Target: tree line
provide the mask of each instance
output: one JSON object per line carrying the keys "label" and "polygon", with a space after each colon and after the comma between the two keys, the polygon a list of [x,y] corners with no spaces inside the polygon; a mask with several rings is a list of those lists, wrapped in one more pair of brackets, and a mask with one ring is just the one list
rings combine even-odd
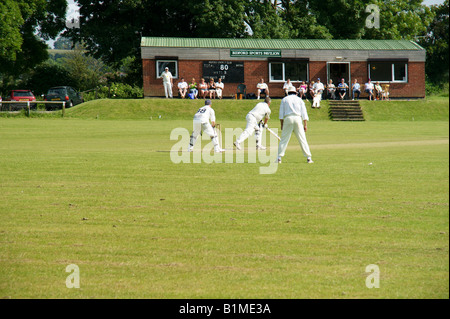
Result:
{"label": "tree line", "polygon": [[[318,1],[296,0],[148,0],[77,0],[80,17],[76,27],[67,28],[65,22],[67,0],[0,0],[0,86],[10,85],[22,80],[40,65],[48,60],[47,48],[43,40],[54,38],[61,33],[70,43],[82,45],[84,52],[117,72],[124,61],[128,61],[128,81],[142,86],[140,51],[140,40],[142,36],[172,37],[237,38],[332,39],[404,39],[416,41],[427,50],[426,70],[428,81],[435,83],[448,82],[448,0],[441,5],[428,7],[422,4],[422,0],[374,0],[370,1],[354,0],[326,0]],[[368,29],[366,22],[370,13],[367,9],[369,5],[376,6],[380,26]]]}

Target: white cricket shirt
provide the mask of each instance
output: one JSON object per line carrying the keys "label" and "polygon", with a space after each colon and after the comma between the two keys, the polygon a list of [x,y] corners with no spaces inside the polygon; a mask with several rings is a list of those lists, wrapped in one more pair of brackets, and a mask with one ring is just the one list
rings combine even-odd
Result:
{"label": "white cricket shirt", "polygon": [[169,72],[164,72],[166,71],[162,72],[161,76],[163,80],[164,83],[170,83],[170,79],[173,77],[171,73],[172,72],[167,71]]}
{"label": "white cricket shirt", "polygon": [[188,88],[188,86],[187,82],[179,82],[178,84],[178,88],[182,89],[184,88]]}
{"label": "white cricket shirt", "polygon": [[215,113],[213,109],[208,105],[204,105],[206,106],[201,107],[194,116],[194,121],[197,121],[203,123],[208,123],[209,121],[214,122],[215,122]]}
{"label": "white cricket shirt", "polygon": [[280,104],[280,106],[279,119],[283,119],[287,116],[293,114],[301,116],[303,120],[305,120],[309,121],[309,119],[305,105],[302,99],[297,96],[298,95],[292,94],[283,98]]}
{"label": "white cricket shirt", "polygon": [[288,89],[289,91],[289,88],[294,87],[296,87],[291,83],[293,82],[285,82],[284,86],[283,84],[283,89]]}
{"label": "white cricket shirt", "polygon": [[374,85],[371,81],[371,83],[365,83],[365,90],[372,90],[374,89]]}
{"label": "white cricket shirt", "polygon": [[268,120],[270,117],[271,111],[267,103],[264,102],[260,102],[248,113],[251,114],[256,118],[258,124],[262,119],[263,119],[267,117]]}
{"label": "white cricket shirt", "polygon": [[324,86],[322,82],[318,83],[315,83],[313,86],[314,89],[317,90],[324,90]]}
{"label": "white cricket shirt", "polygon": [[262,89],[260,90],[264,89],[267,89],[268,87],[266,83],[258,83],[257,85],[257,89]]}

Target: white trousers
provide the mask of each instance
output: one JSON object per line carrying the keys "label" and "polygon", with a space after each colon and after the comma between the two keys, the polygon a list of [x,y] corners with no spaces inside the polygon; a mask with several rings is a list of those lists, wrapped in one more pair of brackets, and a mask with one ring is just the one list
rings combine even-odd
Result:
{"label": "white trousers", "polygon": [[170,97],[171,98],[173,97],[172,88],[172,84],[169,82],[164,82],[163,85],[164,85],[164,89],[166,98]]}
{"label": "white trousers", "polygon": [[218,88],[220,89],[216,89],[216,93],[218,98],[221,98],[222,96],[222,89]]}
{"label": "white trousers", "polygon": [[317,93],[319,94],[315,95],[315,98],[314,96],[312,107],[320,107],[320,102],[322,98],[322,94],[321,93]]}
{"label": "white trousers", "polygon": [[309,147],[306,137],[302,120],[301,116],[296,115],[292,114],[285,117],[283,123],[283,127],[282,131],[281,138],[278,149],[278,157],[284,157],[285,153],[287,147],[293,131],[297,139],[304,155],[307,158],[311,157],[311,153]]}
{"label": "white trousers", "polygon": [[243,142],[255,132],[255,137],[257,144],[257,146],[261,146],[261,133],[260,129],[256,129],[258,126],[257,119],[251,114],[247,114],[246,118],[247,124],[246,128],[237,140],[238,144]]}
{"label": "white trousers", "polygon": [[218,140],[216,133],[214,129],[209,122],[203,123],[199,121],[193,121],[193,132],[190,138],[190,145],[192,148],[195,144],[196,140],[202,131],[206,134],[210,136],[211,140],[213,141],[214,147],[216,151],[220,148]]}

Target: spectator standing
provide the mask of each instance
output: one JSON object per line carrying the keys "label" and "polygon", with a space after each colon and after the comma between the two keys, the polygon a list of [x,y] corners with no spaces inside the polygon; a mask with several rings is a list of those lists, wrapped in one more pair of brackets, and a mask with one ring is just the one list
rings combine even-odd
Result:
{"label": "spectator standing", "polygon": [[178,84],[178,89],[180,96],[180,97],[184,99],[186,97],[187,89],[188,91],[188,86],[187,82],[185,82],[184,78],[181,78],[180,82]]}
{"label": "spectator standing", "polygon": [[361,91],[360,90],[360,85],[357,80],[358,79],[354,79],[354,83],[352,85],[352,92],[353,96],[352,100],[358,100],[360,96]]}
{"label": "spectator standing", "polygon": [[261,93],[262,94],[265,94],[266,97],[269,96],[269,89],[267,84],[265,83],[263,78],[261,78],[259,83],[258,83],[256,87],[257,87],[257,98],[259,101]]}
{"label": "spectator standing", "polygon": [[315,108],[320,108],[320,102],[322,98],[323,90],[324,92],[324,86],[320,79],[321,78],[318,78],[316,83],[313,85],[314,95],[312,107]]}
{"label": "spectator standing", "polygon": [[172,88],[173,86],[173,77],[168,67],[165,67],[165,71],[163,71],[161,75],[163,82],[164,89],[166,98],[173,98]]}
{"label": "spectator standing", "polygon": [[221,79],[219,76],[218,81],[216,84],[216,94],[219,99],[222,99],[222,95],[224,87],[224,83],[222,81],[222,77]]}

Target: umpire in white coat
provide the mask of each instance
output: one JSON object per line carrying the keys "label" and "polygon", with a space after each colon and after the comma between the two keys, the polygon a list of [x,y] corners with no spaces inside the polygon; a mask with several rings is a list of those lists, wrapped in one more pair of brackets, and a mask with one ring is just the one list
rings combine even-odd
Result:
{"label": "umpire in white coat", "polygon": [[307,163],[312,163],[311,154],[305,133],[307,129],[307,122],[309,119],[305,105],[302,99],[297,96],[295,88],[288,89],[288,96],[283,98],[280,104],[279,118],[281,123],[282,134],[278,149],[278,155],[277,162],[280,163],[282,158],[285,154],[292,132],[294,133],[301,147],[303,154],[307,159]]}

